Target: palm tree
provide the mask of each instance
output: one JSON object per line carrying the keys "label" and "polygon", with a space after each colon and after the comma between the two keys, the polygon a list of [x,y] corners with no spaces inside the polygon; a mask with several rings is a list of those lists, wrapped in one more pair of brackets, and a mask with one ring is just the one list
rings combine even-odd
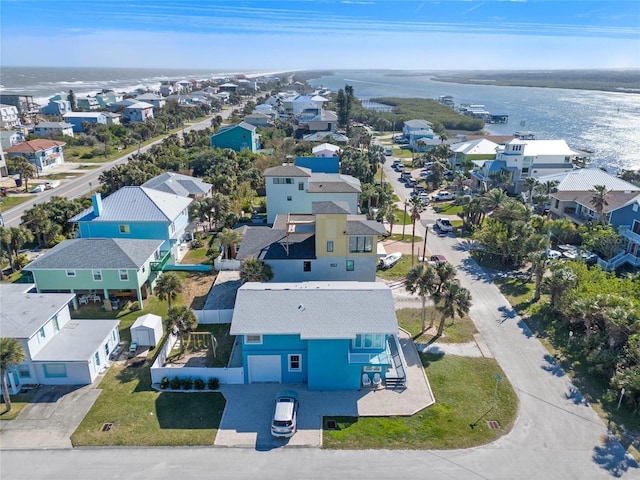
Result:
{"label": "palm tree", "polygon": [[160,300],[167,300],[169,311],[172,307],[172,301],[176,299],[179,292],[181,291],[182,287],[180,280],[176,274],[172,272],[168,272],[161,275],[158,279],[154,291]]}
{"label": "palm tree", "polygon": [[181,344],[180,355],[184,354],[186,335],[197,327],[198,323],[198,318],[192,310],[186,306],[181,305],[169,309],[165,323],[165,329],[170,332],[174,332],[180,339]]}
{"label": "palm tree", "polygon": [[525,184],[527,188],[529,193],[528,196],[528,201],[531,205],[533,202],[533,193],[537,186],[538,187],[540,183],[539,182],[535,177],[529,177],[525,179]]}
{"label": "palm tree", "polygon": [[[414,294],[417,292],[422,301],[421,324],[421,332],[426,332],[426,296],[431,295],[435,292],[439,279],[435,269],[430,265],[420,263],[411,268],[407,274],[404,283],[406,290]],[[429,327],[430,329],[433,325],[433,316]]]}
{"label": "palm tree", "polygon": [[247,282],[269,282],[274,276],[271,266],[261,262],[256,257],[250,257],[243,261],[240,268],[240,279],[243,284]]}
{"label": "palm tree", "polygon": [[496,188],[489,191],[483,194],[480,199],[483,210],[487,213],[494,211],[505,203],[509,197],[501,190]]}
{"label": "palm tree", "polygon": [[223,259],[227,258],[227,253],[229,254],[229,258],[235,258],[235,246],[242,242],[242,234],[239,232],[228,228],[224,228],[218,235],[219,240],[223,246]]}
{"label": "palm tree", "polygon": [[5,413],[11,411],[12,407],[7,382],[6,372],[11,368],[23,362],[26,358],[26,356],[22,346],[19,341],[13,338],[0,338],[0,375],[2,378],[2,393],[6,407]]}
{"label": "palm tree", "polygon": [[[10,237],[10,246],[12,254],[14,259],[17,259],[20,250],[22,246],[33,241],[34,239],[32,232],[23,226],[16,227],[9,227]],[[15,267],[15,262],[12,262],[12,267]]]}
{"label": "palm tree", "polygon": [[607,223],[604,215],[604,208],[608,205],[607,198],[609,191],[605,185],[595,185],[592,191],[594,193],[592,197],[591,202],[599,216],[600,221],[603,225]]}
{"label": "palm tree", "polygon": [[450,317],[453,321],[456,315],[461,316],[468,313],[471,305],[471,295],[468,289],[461,286],[458,280],[451,280],[444,285],[440,296],[442,304],[442,317],[438,329],[437,336],[441,336],[443,332],[446,319]]}
{"label": "palm tree", "polygon": [[412,223],[412,266],[414,261],[415,232],[416,221],[420,219],[420,214],[424,211],[425,205],[419,197],[415,196],[409,200],[409,206],[410,216]]}
{"label": "palm tree", "polygon": [[36,176],[37,171],[35,166],[28,161],[28,159],[22,156],[17,156],[10,159],[9,169],[19,174],[19,177],[25,188],[24,191],[27,192],[28,190],[28,181]]}

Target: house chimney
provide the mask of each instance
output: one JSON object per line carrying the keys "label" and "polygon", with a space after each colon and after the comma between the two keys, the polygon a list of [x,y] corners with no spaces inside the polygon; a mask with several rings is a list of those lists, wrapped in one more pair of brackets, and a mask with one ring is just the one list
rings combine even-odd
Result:
{"label": "house chimney", "polygon": [[93,210],[96,217],[99,217],[101,213],[102,209],[102,203],[101,194],[99,193],[95,193],[92,197]]}

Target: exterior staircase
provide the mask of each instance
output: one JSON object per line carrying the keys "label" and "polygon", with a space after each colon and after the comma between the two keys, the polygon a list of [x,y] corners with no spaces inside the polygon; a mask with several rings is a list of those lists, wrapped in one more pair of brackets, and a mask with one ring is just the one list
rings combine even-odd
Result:
{"label": "exterior staircase", "polygon": [[393,368],[394,369],[387,373],[385,380],[385,387],[389,389],[398,389],[406,387],[406,371],[404,367],[406,363],[402,354],[400,345],[396,336],[389,339],[389,346]]}

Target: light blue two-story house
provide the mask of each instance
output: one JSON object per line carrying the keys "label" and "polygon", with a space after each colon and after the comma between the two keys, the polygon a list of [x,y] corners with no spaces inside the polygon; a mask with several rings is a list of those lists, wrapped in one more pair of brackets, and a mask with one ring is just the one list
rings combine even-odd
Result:
{"label": "light blue two-story house", "polygon": [[260,283],[248,282],[238,290],[230,333],[241,336],[245,383],[271,382],[280,383],[306,383],[309,390],[333,391],[340,390],[359,390],[377,375],[388,386],[395,382],[404,383],[406,379],[406,364],[397,339],[398,327],[391,290],[382,282],[314,282],[292,283]]}
{"label": "light blue two-story house", "polygon": [[170,252],[172,261],[179,260],[180,256],[179,244],[188,224],[188,207],[193,199],[149,188],[137,186],[126,186],[103,199],[98,192],[92,198],[93,205],[68,221],[78,223],[80,238],[112,238],[155,239],[162,240],[161,255]]}

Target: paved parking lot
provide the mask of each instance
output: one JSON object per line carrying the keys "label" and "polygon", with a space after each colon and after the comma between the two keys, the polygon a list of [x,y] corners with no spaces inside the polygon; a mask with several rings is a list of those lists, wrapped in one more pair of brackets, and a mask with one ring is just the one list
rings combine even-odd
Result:
{"label": "paved parking lot", "polygon": [[[284,385],[276,384],[224,385],[220,388],[227,402],[215,442],[215,446],[242,447],[268,450],[284,447],[320,447],[322,443],[322,416],[374,416],[411,415],[434,403],[434,397],[414,346],[407,334],[401,332],[400,341],[408,366],[407,387],[400,389],[389,389],[330,392],[308,391],[306,384]],[[270,424],[273,413],[275,395],[282,389],[293,390],[298,393],[300,404],[298,415],[298,431],[291,439],[273,438],[270,433]]]}

